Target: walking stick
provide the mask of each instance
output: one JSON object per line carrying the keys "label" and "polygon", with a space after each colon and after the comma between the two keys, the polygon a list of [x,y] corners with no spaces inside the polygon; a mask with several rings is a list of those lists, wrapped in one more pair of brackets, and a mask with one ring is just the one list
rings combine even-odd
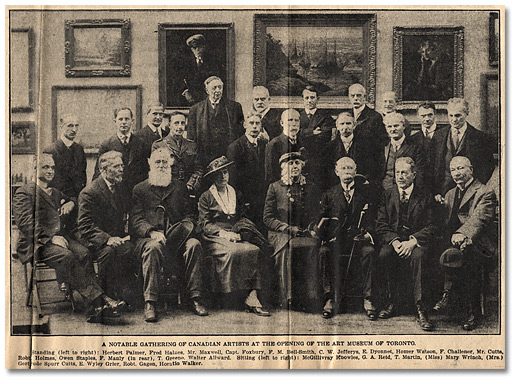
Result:
{"label": "walking stick", "polygon": [[[350,252],[347,266],[345,274],[345,276],[348,276],[348,274],[350,267],[355,247],[357,240],[356,241],[354,237],[352,247]],[[360,214],[360,215],[357,228],[361,229],[363,217],[368,209],[368,204],[365,204]]]}

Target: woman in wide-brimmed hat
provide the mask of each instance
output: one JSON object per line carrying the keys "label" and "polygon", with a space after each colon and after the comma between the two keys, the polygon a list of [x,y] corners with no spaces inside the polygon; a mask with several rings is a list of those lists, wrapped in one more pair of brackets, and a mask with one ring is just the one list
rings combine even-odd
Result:
{"label": "woman in wide-brimmed hat", "polygon": [[274,249],[273,257],[279,285],[279,302],[282,306],[293,305],[307,311],[315,311],[320,307],[319,278],[319,249],[320,241],[312,230],[319,213],[320,190],[313,184],[308,182],[301,173],[305,162],[301,152],[290,152],[282,155],[279,160],[281,171],[281,179],[271,184],[267,193],[264,210],[264,224],[269,228],[268,239]]}
{"label": "woman in wide-brimmed hat", "polygon": [[212,280],[211,285],[214,292],[227,293],[242,291],[249,292],[245,302],[246,310],[261,316],[267,316],[271,315],[262,306],[256,293],[261,287],[261,281],[260,268],[264,254],[268,252],[269,246],[267,241],[252,222],[242,216],[242,211],[234,188],[228,184],[229,176],[228,168],[233,164],[223,155],[209,163],[205,178],[209,178],[212,183],[211,187],[200,196],[199,203],[199,221],[203,231],[204,246],[208,256],[212,258],[213,269],[211,273]]}

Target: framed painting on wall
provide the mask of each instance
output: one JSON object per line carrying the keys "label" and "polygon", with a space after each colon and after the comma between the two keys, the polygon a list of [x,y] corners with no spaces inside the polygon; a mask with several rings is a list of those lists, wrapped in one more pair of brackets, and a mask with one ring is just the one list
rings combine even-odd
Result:
{"label": "framed painting on wall", "polygon": [[361,83],[367,89],[367,102],[373,106],[375,102],[376,42],[377,31],[375,14],[264,14],[256,14],[254,20],[254,65],[253,69],[254,85],[263,85],[269,89],[273,106],[282,108],[286,105],[298,106],[301,102],[301,92],[308,85],[315,86],[320,95],[320,108],[345,108],[350,104],[348,98],[348,87],[355,83]]}
{"label": "framed painting on wall", "polygon": [[430,101],[441,107],[445,106],[449,98],[456,97],[463,97],[464,85],[464,27],[434,27],[414,28],[394,27],[393,36],[393,87],[400,102],[400,109],[415,109],[422,101]]}
{"label": "framed painting on wall", "polygon": [[33,37],[31,28],[24,29],[12,29],[10,33],[10,96],[11,110],[14,112],[31,112],[33,109],[34,76],[33,69],[33,63],[34,59],[33,54]]}
{"label": "framed painting on wall", "polygon": [[229,24],[159,24],[159,99],[167,109],[186,109],[206,98],[204,82],[209,76],[217,76],[221,78],[224,84],[224,96],[233,99],[234,95],[234,48],[233,25]]}
{"label": "framed painting on wall", "polygon": [[78,117],[80,126],[76,140],[83,145],[87,153],[96,153],[101,143],[115,133],[113,111],[118,108],[127,107],[131,109],[135,120],[134,131],[141,127],[141,86],[53,86],[52,91],[52,137],[53,141],[57,139],[59,117],[65,114],[73,115]]}
{"label": "framed painting on wall", "polygon": [[10,145],[12,154],[34,154],[36,149],[37,139],[37,135],[34,122],[28,121],[30,122],[11,122],[11,136]]}
{"label": "framed painting on wall", "polygon": [[491,66],[498,66],[499,61],[500,57],[500,35],[499,12],[490,12],[489,21],[489,62]]}
{"label": "framed painting on wall", "polygon": [[131,65],[130,61],[131,51],[130,20],[116,19],[90,19],[86,20],[65,20],[65,73],[67,77],[119,77],[130,76]]}
{"label": "framed painting on wall", "polygon": [[486,73],[481,75],[481,125],[481,129],[494,137],[500,137],[501,128],[500,103],[500,85],[498,75],[497,73]]}

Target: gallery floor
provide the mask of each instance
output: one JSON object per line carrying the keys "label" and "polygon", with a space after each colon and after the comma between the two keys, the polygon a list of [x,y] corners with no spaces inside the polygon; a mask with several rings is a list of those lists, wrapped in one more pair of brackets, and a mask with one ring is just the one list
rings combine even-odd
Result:
{"label": "gallery floor", "polygon": [[[122,314],[122,324],[116,325],[91,324],[86,322],[84,314],[72,312],[70,303],[63,302],[44,306],[43,311],[48,318],[48,326],[44,330],[52,335],[214,335],[263,334],[267,335],[286,334],[341,334],[345,335],[384,334],[427,334],[418,327],[413,314],[402,315],[386,320],[369,321],[364,313],[360,311],[361,307],[351,309],[346,313],[342,313],[331,319],[323,319],[321,315],[281,309],[272,311],[272,317],[259,317],[239,309],[210,309],[210,315],[206,317],[197,317],[183,306],[171,306],[159,312],[159,322],[150,324],[144,321],[142,307]],[[460,322],[446,315],[432,315],[431,319],[435,325],[435,331],[428,333],[432,335],[445,334],[464,334],[471,335],[496,334],[500,332],[495,295],[489,295],[487,302],[488,312],[485,317],[485,322],[472,332],[463,331]],[[18,261],[12,261],[11,320],[14,333],[25,333],[31,328],[26,326],[31,323],[32,309],[25,305],[26,294],[23,275],[25,271]],[[47,283],[49,290],[41,295],[61,295],[56,286]]]}

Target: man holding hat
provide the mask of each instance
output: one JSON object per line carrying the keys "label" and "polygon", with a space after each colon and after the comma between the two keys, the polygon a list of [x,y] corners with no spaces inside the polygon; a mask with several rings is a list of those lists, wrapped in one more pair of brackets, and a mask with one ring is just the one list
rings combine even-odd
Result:
{"label": "man holding hat", "polygon": [[479,298],[480,288],[480,281],[479,272],[481,267],[491,260],[496,254],[498,241],[496,232],[491,224],[495,215],[496,197],[493,191],[487,188],[478,180],[473,177],[473,167],[468,157],[456,156],[450,161],[450,171],[456,187],[448,191],[442,202],[445,208],[444,225],[446,231],[446,242],[450,244],[449,248],[443,252],[440,258],[440,263],[445,272],[443,297],[433,308],[440,313],[449,306],[452,289],[458,285],[463,298],[464,308],[464,319],[462,327],[467,331],[473,330],[477,325],[478,318],[481,313]]}
{"label": "man holding hat", "polygon": [[192,54],[189,57],[188,61],[183,65],[184,71],[182,90],[182,97],[189,105],[193,105],[203,100],[206,95],[204,81],[211,76],[221,76],[225,73],[219,61],[222,58],[217,54],[209,54],[205,37],[201,34],[196,34],[191,36],[186,40],[186,44],[190,49]]}
{"label": "man holding hat", "polygon": [[190,109],[188,119],[187,134],[189,139],[193,140],[197,143],[202,159],[203,166],[207,166],[209,162],[216,158],[226,154],[228,146],[242,134],[243,130],[243,126],[244,116],[241,104],[223,97],[224,85],[223,81],[217,76],[211,76],[204,81],[207,95],[206,99],[194,105]]}

